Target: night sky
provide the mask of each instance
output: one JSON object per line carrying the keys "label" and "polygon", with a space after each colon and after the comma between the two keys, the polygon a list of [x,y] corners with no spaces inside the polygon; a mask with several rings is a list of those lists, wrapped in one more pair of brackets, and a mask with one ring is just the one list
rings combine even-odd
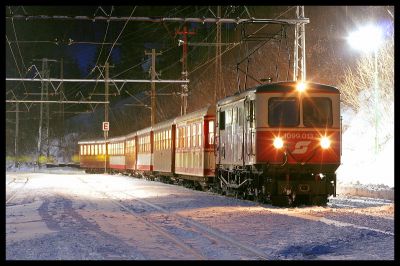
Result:
{"label": "night sky", "polygon": [[[181,36],[174,33],[184,27],[182,23],[127,22],[117,21],[47,20],[6,19],[6,36],[10,44],[5,41],[6,57],[6,77],[34,77],[33,69],[26,71],[33,63],[40,70],[43,63],[34,60],[45,58],[54,59],[59,61],[49,63],[50,77],[60,78],[60,58],[64,60],[64,78],[93,79],[99,76],[99,71],[92,71],[95,65],[104,65],[107,56],[111,65],[109,77],[117,79],[149,79],[150,56],[146,56],[144,52],[155,48],[157,52],[162,51],[163,55],[157,57],[156,69],[161,72],[160,79],[180,79],[182,46],[178,46],[178,40]],[[386,30],[386,35],[392,32],[394,8],[385,6],[305,6],[305,16],[311,20],[306,26],[306,52],[307,78],[313,81],[337,86],[345,68],[352,66],[360,54],[349,47],[345,38],[355,28],[370,21],[380,23]],[[6,16],[18,15],[83,16],[103,16],[128,17],[134,9],[133,16],[196,17],[214,17],[216,6],[136,6],[70,6],[12,6],[5,8]],[[121,135],[150,125],[150,112],[147,108],[124,105],[125,103],[142,104],[150,104],[149,90],[151,85],[147,83],[126,83],[119,96],[117,89],[110,87],[110,92],[117,95],[111,97],[110,114],[111,136]],[[213,81],[214,69],[212,62],[215,55],[215,46],[188,46],[188,67],[190,83],[189,112],[200,108],[208,103],[213,103],[214,85]],[[269,43],[254,53],[249,64],[249,73],[256,78],[274,77],[274,81],[291,79],[289,66],[289,53],[293,58],[293,28],[288,27],[286,38]],[[84,137],[101,137],[102,133],[100,127],[104,114],[103,106],[76,105],[68,104],[65,108],[65,132],[79,132]],[[250,41],[225,53],[222,58],[224,81],[227,97],[237,91],[236,76],[236,64],[246,53],[261,42]],[[91,94],[104,94],[104,83],[95,84],[83,83],[64,83],[64,91],[68,100],[88,99]],[[6,99],[12,99],[10,90],[19,99],[39,100],[38,96],[25,94],[40,92],[40,82],[6,82]],[[274,18],[289,9],[281,18],[295,18],[295,9],[287,6],[247,6],[248,11],[254,18]],[[158,122],[180,115],[180,97],[175,95],[169,96],[158,96]],[[188,37],[191,43],[215,43],[215,24],[189,23],[188,29],[197,33]],[[39,105],[24,105],[19,119],[27,121],[21,126],[27,137],[37,135]],[[241,26],[223,24],[221,31],[222,43],[231,43],[240,41]],[[222,6],[222,17],[237,18],[248,18],[247,12],[243,6]],[[180,86],[176,84],[159,84],[156,91],[160,93],[173,93],[180,92]],[[58,105],[51,105],[51,120],[59,122]],[[269,25],[263,32],[263,37],[276,33],[281,28]],[[252,25],[245,29],[249,34],[263,25]],[[12,136],[13,125],[10,121],[7,125],[7,136]],[[6,121],[15,120],[15,113],[7,112]],[[91,95],[90,100],[104,100],[104,95]],[[15,104],[6,104],[7,111],[15,111]],[[59,124],[50,122],[55,135]],[[7,145],[12,146],[13,141],[7,138]],[[258,85],[249,81],[248,87]],[[59,99],[60,96],[54,95],[49,98]],[[227,48],[222,45],[222,52]],[[86,114],[77,113],[90,111]]]}

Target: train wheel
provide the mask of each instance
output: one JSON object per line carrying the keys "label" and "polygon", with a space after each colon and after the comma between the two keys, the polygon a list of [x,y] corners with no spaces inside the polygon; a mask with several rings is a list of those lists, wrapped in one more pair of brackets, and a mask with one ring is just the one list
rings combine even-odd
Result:
{"label": "train wheel", "polygon": [[311,199],[311,204],[317,206],[326,206],[328,201],[326,196],[322,196],[316,195],[318,196],[312,196]]}
{"label": "train wheel", "polygon": [[278,196],[273,196],[271,197],[272,205],[275,206],[284,207],[288,207],[293,205],[293,200],[291,196],[284,195],[280,195]]}

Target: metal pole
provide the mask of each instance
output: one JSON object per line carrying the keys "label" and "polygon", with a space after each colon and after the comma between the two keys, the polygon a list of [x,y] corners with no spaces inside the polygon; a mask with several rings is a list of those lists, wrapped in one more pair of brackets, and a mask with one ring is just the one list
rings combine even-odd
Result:
{"label": "metal pole", "polygon": [[[38,139],[38,159],[37,163],[39,168],[39,161],[41,154],[41,147],[42,131],[42,127],[43,113],[42,115],[43,109],[43,102],[42,104],[43,98],[44,82],[42,81],[41,87],[40,112],[39,126]],[[42,64],[42,76],[44,76],[45,72],[44,73],[45,65],[47,65],[47,60],[45,59],[43,59]]]}
{"label": "metal pole", "polygon": [[18,146],[19,128],[19,103],[16,103],[16,118],[15,135],[15,166],[18,167],[17,163],[18,159]]}
{"label": "metal pole", "polygon": [[[301,46],[302,52],[301,57],[302,55],[301,68],[301,75],[302,81],[305,81],[306,79],[306,60],[305,43],[305,39],[306,41],[305,34],[305,25],[304,23],[300,23],[301,39],[300,37],[301,42]],[[304,18],[304,6],[301,6],[301,10],[300,17],[297,18]]]}
{"label": "metal pole", "polygon": [[375,49],[374,54],[374,78],[374,93],[375,99],[374,103],[375,107],[375,154],[379,153],[378,152],[378,85],[378,62],[377,57],[378,53],[378,49]]}
{"label": "metal pole", "polygon": [[[221,80],[221,45],[219,45],[221,42],[221,25],[220,23],[216,23],[216,43],[218,44],[216,47],[215,68],[215,103],[217,102],[222,95]],[[220,17],[221,11],[221,7],[217,5],[217,17]]]}
{"label": "metal pole", "polygon": [[161,55],[163,53],[156,53],[154,48],[153,50],[152,48],[152,52],[150,53],[145,52],[145,55],[147,55],[151,54],[152,58],[151,75],[151,126],[155,125],[156,123],[156,90],[155,86],[156,78],[156,71],[155,67],[156,63],[156,57],[157,55]]}
{"label": "metal pole", "polygon": [[[60,149],[62,149],[62,144],[64,136],[64,106],[62,102],[60,105],[60,119],[59,144]],[[61,58],[60,67],[60,78],[63,79],[63,58]],[[61,84],[60,87],[60,101],[64,100],[63,99],[63,84]],[[65,161],[65,151],[63,154],[63,161]]]}
{"label": "metal pole", "polygon": [[[109,85],[108,81],[109,77],[109,64],[107,61],[105,64],[105,104],[105,117],[104,121],[107,122],[108,122],[108,101]],[[104,135],[106,150],[107,152],[107,143],[108,131],[104,131]],[[104,172],[106,175],[107,171],[107,167],[106,165],[107,159],[107,153],[106,151],[105,158]]]}
{"label": "metal pole", "polygon": [[[18,81],[45,82],[43,81],[50,82],[93,82],[98,83],[105,82],[105,80],[103,79],[67,79],[45,78],[39,79],[31,78],[6,78],[6,81]],[[158,83],[189,83],[189,80],[153,80],[142,80],[134,79],[136,80],[130,79],[109,79],[110,82],[115,83],[152,83],[150,82]],[[156,54],[160,56],[161,53]]]}
{"label": "metal pole", "polygon": [[152,81],[151,85],[151,126],[154,126],[156,123],[156,99],[155,84],[153,81],[154,81],[156,76],[155,67],[155,60],[156,56],[155,49],[152,49],[152,68],[151,77]]}
{"label": "metal pole", "polygon": [[66,101],[52,100],[48,101],[42,100],[6,100],[6,103],[18,103],[16,102],[23,103],[56,103],[81,104],[107,104],[110,102],[98,101]]}
{"label": "metal pole", "polygon": [[[46,103],[45,108],[46,106],[46,148],[46,162],[48,159],[50,154],[49,153],[50,149],[49,148],[50,145],[49,144],[50,137],[49,133],[49,124],[50,118],[49,120],[50,111],[50,107],[49,103]],[[48,87],[48,83],[46,81],[45,88],[45,98],[47,102],[49,99]],[[50,71],[48,68],[47,70],[47,74],[49,77],[50,73]]]}
{"label": "metal pole", "polygon": [[69,16],[57,15],[53,16],[43,15],[28,16],[24,15],[14,15],[12,16],[6,16],[5,19],[22,19],[27,21],[30,20],[42,19],[55,20],[72,20],[103,21],[131,21],[152,22],[156,22],[161,23],[165,22],[182,23],[188,23],[192,22],[203,23],[224,23],[231,24],[252,23],[279,24],[295,24],[299,22],[305,23],[309,23],[309,18],[297,19],[265,19],[251,18],[247,19],[235,18],[236,19],[228,18],[192,18],[170,17],[125,17],[103,16],[97,16],[93,17],[85,16]]}

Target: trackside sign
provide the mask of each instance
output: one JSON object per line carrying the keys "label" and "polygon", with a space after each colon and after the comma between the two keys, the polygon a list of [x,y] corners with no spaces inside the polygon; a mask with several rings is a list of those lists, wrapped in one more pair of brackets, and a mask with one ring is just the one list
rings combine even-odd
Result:
{"label": "trackside sign", "polygon": [[103,131],[109,131],[109,122],[104,122],[103,121],[102,126]]}

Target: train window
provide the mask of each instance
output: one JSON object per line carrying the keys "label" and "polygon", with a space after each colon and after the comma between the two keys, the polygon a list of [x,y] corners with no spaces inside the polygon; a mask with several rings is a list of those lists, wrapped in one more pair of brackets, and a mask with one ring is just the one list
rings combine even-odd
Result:
{"label": "train window", "polygon": [[182,126],[182,128],[180,128],[180,137],[181,135],[180,142],[180,148],[183,148],[185,144],[184,139],[185,141],[185,130]]}
{"label": "train window", "polygon": [[95,155],[98,155],[98,145],[93,146],[95,147]]}
{"label": "train window", "polygon": [[178,128],[176,130],[176,148],[180,148],[181,146],[181,136],[182,138],[181,130],[182,129]]}
{"label": "train window", "polygon": [[208,140],[208,144],[210,145],[214,144],[214,122],[215,121],[211,120],[209,122],[209,129]]}
{"label": "train window", "polygon": [[221,130],[225,130],[225,111],[220,111],[219,114],[219,129]]}
{"label": "train window", "polygon": [[171,141],[169,137],[167,135],[166,145],[166,149],[170,149],[170,145]]}
{"label": "train window", "polygon": [[226,125],[230,125],[232,122],[232,109],[228,109],[227,111],[226,109],[226,119],[225,123]]}
{"label": "train window", "polygon": [[254,126],[255,115],[254,108],[255,102],[256,101],[252,100],[246,103],[247,117],[247,121],[249,121],[249,125],[252,129]]}
{"label": "train window", "polygon": [[198,123],[198,146],[201,147],[202,145],[201,138],[202,140],[201,131],[201,123]]}
{"label": "train window", "polygon": [[159,145],[160,147],[159,143],[160,145],[160,134],[157,132],[155,135],[155,150],[159,150]]}
{"label": "train window", "polygon": [[86,145],[82,145],[83,148],[82,155],[86,155]]}
{"label": "train window", "polygon": [[103,145],[101,144],[99,144],[99,155],[102,155],[103,153],[102,148],[103,150]]}
{"label": "train window", "polygon": [[240,127],[243,126],[243,109],[239,107],[238,110],[238,123]]}
{"label": "train window", "polygon": [[299,125],[299,103],[297,98],[293,97],[273,97],[269,99],[268,110],[268,122],[270,126],[275,127],[286,127],[295,126]]}
{"label": "train window", "polygon": [[187,128],[187,147],[190,147],[191,135],[190,129],[190,125],[189,125],[185,128]]}
{"label": "train window", "polygon": [[166,149],[166,131],[163,131],[163,147],[161,148]]}
{"label": "train window", "polygon": [[333,121],[332,114],[332,104],[331,99],[324,97],[312,97],[308,98],[304,98],[302,103],[303,105],[303,122],[304,126],[309,127],[321,127],[332,126]]}
{"label": "train window", "polygon": [[94,145],[91,145],[91,155],[94,155]]}
{"label": "train window", "polygon": [[193,124],[192,129],[192,146],[195,147],[198,145],[196,143],[197,139],[196,137],[197,133],[197,124]]}

